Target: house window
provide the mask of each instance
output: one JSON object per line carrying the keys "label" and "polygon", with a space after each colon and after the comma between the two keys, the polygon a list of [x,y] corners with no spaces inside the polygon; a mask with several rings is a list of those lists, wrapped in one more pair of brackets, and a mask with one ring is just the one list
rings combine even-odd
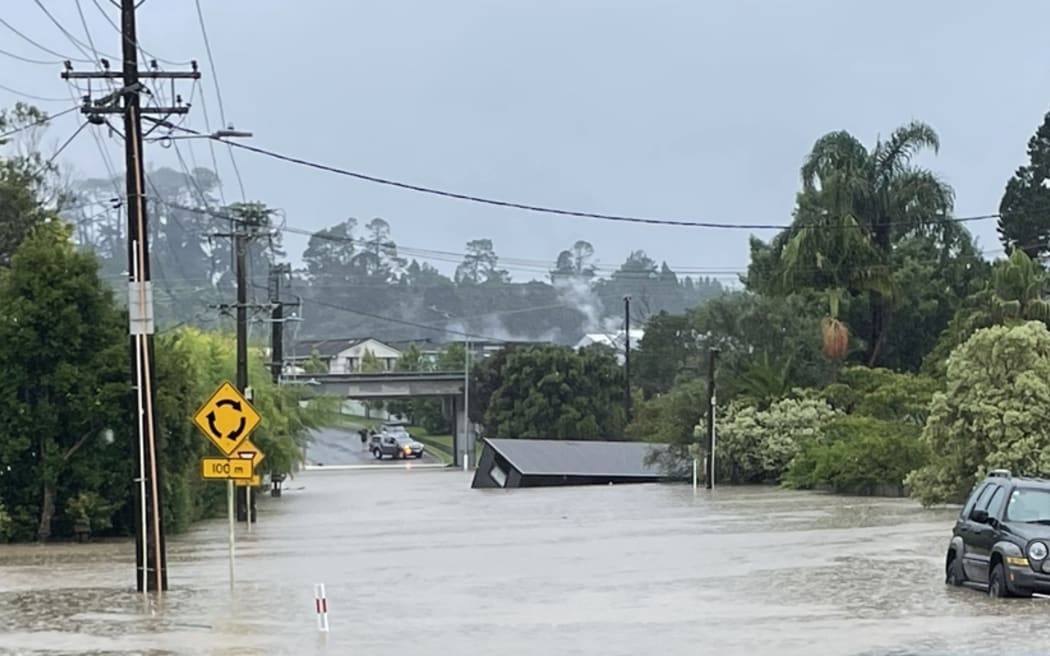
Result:
{"label": "house window", "polygon": [[490,476],[500,488],[505,487],[507,479],[507,472],[500,467],[498,463],[494,463],[489,473]]}

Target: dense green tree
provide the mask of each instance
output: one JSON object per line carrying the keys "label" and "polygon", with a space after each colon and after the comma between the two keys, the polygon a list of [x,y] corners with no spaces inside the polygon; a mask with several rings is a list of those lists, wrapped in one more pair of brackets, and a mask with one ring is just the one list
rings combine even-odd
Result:
{"label": "dense green tree", "polygon": [[1007,250],[1019,249],[1035,260],[1044,260],[1050,252],[1050,113],[1047,113],[1042,124],[1028,142],[1027,150],[1029,161],[1027,165],[1019,167],[1007,184],[999,208],[998,231],[1001,241]]}
{"label": "dense green tree", "polygon": [[456,282],[460,284],[495,284],[506,283],[510,281],[509,273],[498,266],[499,259],[494,250],[492,239],[476,239],[468,242],[466,246],[467,251],[462,263],[457,266],[455,277]]}
{"label": "dense green tree", "polygon": [[647,399],[634,399],[634,417],[625,434],[631,439],[667,444],[677,447],[687,446],[695,441],[693,435],[699,417],[706,416],[707,398],[707,380],[694,379],[680,383],[665,393],[658,394]]}
{"label": "dense green tree", "polygon": [[873,365],[881,360],[889,333],[892,304],[896,291],[890,274],[894,247],[901,239],[918,234],[940,233],[952,229],[948,217],[953,205],[953,190],[930,171],[911,164],[912,156],[925,149],[939,149],[938,135],[926,124],[914,122],[896,129],[886,141],[879,140],[870,151],[853,136],[843,131],[829,133],[817,140],[801,169],[803,188],[799,195],[793,225],[768,245],[752,240],[752,265],[748,277],[753,288],[786,293],[801,287],[828,292],[832,300],[825,325],[826,348],[832,356],[842,355],[843,324],[838,320],[836,301],[845,295],[862,296],[868,300],[869,321],[865,361]]}
{"label": "dense green tree", "polygon": [[[738,292],[714,298],[683,316],[658,315],[651,320],[632,360],[632,376],[648,395],[666,392],[679,382],[706,375],[709,347],[719,348],[717,372],[721,398],[729,399],[739,393],[756,394],[759,378],[779,377],[781,387],[821,385],[834,375],[835,367],[823,359],[819,334],[821,301],[813,294],[799,294],[783,297]],[[772,371],[760,371],[767,364]]]}
{"label": "dense green tree", "polygon": [[571,249],[561,251],[556,258],[555,268],[550,273],[551,279],[554,283],[567,278],[574,279],[591,280],[596,274],[596,268],[593,263],[594,249],[590,243],[584,240],[577,240]]}
{"label": "dense green tree", "polygon": [[584,349],[578,352],[569,347],[551,346],[531,346],[516,350],[508,355],[501,371],[502,382],[492,395],[485,413],[486,432],[494,437],[517,438],[620,439],[624,430],[623,374],[614,357],[600,350]]}
{"label": "dense green tree", "polygon": [[[230,335],[185,327],[158,335],[156,348],[158,423],[164,436],[160,461],[164,471],[166,519],[171,530],[184,530],[191,522],[221,512],[225,495],[221,485],[200,479],[199,458],[217,453],[187,419],[222,381],[233,379],[235,372],[235,339]],[[249,357],[249,376],[254,392],[253,405],[263,418],[251,440],[268,456],[256,472],[263,475],[273,472],[288,473],[300,461],[309,431],[334,421],[340,400],[328,398],[307,399],[308,389],[297,386],[278,386],[272,382],[263,357]]]}
{"label": "dense green tree", "polygon": [[355,277],[359,280],[374,284],[393,283],[399,278],[406,264],[406,260],[398,255],[397,246],[390,236],[390,224],[382,218],[374,218],[365,227],[367,234],[362,248],[352,259]]}
{"label": "dense green tree", "polygon": [[796,488],[827,488],[840,493],[859,494],[900,494],[905,477],[913,470],[927,463],[927,450],[918,437],[927,418],[929,404],[941,385],[930,377],[861,366],[846,367],[835,382],[816,393],[815,397],[826,401],[839,415],[825,425],[818,439],[807,442],[792,461],[784,478],[784,484]]}
{"label": "dense green tree", "polygon": [[799,489],[825,488],[840,494],[883,495],[897,496],[903,492],[903,483],[909,473],[927,462],[926,446],[918,439],[922,428],[916,424],[906,424],[860,415],[836,417],[826,424],[819,438],[806,444],[793,459],[782,481],[788,487]]}
{"label": "dense green tree", "polygon": [[302,257],[310,281],[331,290],[348,285],[353,281],[352,268],[355,252],[354,231],[356,227],[356,219],[349,218],[343,222],[317,232],[310,237]]}
{"label": "dense green tree", "polygon": [[882,368],[870,368],[862,366],[852,366],[844,369],[837,380],[820,391],[820,397],[827,401],[833,408],[846,414],[866,416],[880,420],[921,426],[925,424],[929,407],[934,395],[941,387],[939,382],[927,376],[896,372]]}
{"label": "dense green tree", "polygon": [[11,258],[10,266],[0,277],[0,370],[4,371],[0,383],[0,496],[10,501],[16,536],[24,538],[32,534],[43,541],[51,537],[54,520],[74,491],[97,492],[117,500],[127,488],[121,455],[123,448],[105,440],[104,435],[118,435],[126,445],[127,349],[124,337],[125,325],[108,288],[100,280],[94,256],[74,250],[71,227],[54,219],[34,227]]}
{"label": "dense green tree", "polygon": [[945,391],[934,396],[922,438],[931,455],[930,463],[910,475],[907,482],[914,495],[924,503],[959,502],[988,470],[1002,467],[1022,475],[1047,477],[1050,473],[1050,426],[1047,422],[1045,408],[1050,407],[1050,335],[1044,323],[1032,321],[1016,325],[986,328],[978,331],[952,353],[948,360]]}
{"label": "dense green tree", "polygon": [[699,373],[699,354],[704,340],[695,326],[694,317],[689,315],[673,315],[663,311],[652,317],[645,323],[645,332],[638,346],[637,352],[632,354],[632,384],[640,387],[647,396],[667,391],[675,384],[681,375],[696,377]]}
{"label": "dense green tree", "polygon": [[960,344],[964,342],[978,329],[998,325],[1011,325],[1030,320],[1050,321],[1050,305],[1047,301],[1048,279],[1046,273],[1022,249],[1016,249],[1004,260],[997,261],[992,267],[990,276],[982,289],[966,298],[928,356],[924,365],[925,369],[938,375],[943,375],[946,369],[949,354]]}
{"label": "dense green tree", "polygon": [[[54,213],[45,209],[43,199],[47,196],[49,175],[54,171],[53,165],[43,160],[38,153],[20,154],[14,153],[6,157],[0,151],[0,265],[6,264],[27,234],[46,219],[53,217]],[[0,133],[25,129],[46,120],[46,114],[35,107],[19,103],[12,110],[0,111]],[[4,139],[0,139],[0,149],[7,143]]]}
{"label": "dense green tree", "polygon": [[473,363],[470,385],[471,403],[469,410],[471,422],[484,424],[486,411],[491,403],[493,396],[502,384],[503,371],[508,359],[519,347],[515,344],[510,344],[489,356]]}
{"label": "dense green tree", "polygon": [[[881,359],[883,366],[896,370],[915,371],[920,369],[926,355],[935,347],[943,333],[968,297],[983,288],[989,276],[989,265],[983,259],[970,234],[960,226],[953,234],[946,230],[949,235],[917,235],[900,240],[895,246],[893,254],[892,285],[895,292],[893,308],[893,329],[887,336]],[[869,322],[862,312],[852,311],[849,322],[867,332]],[[863,310],[858,302],[856,309]]]}
{"label": "dense green tree", "polygon": [[[0,495],[5,501],[11,521],[5,528],[20,540],[70,534],[75,524],[89,519],[92,529],[126,533],[131,527],[131,451],[126,447],[134,432],[128,406],[126,321],[98,274],[95,256],[75,249],[71,241],[72,227],[55,220],[38,225],[20,246],[7,269],[0,274],[0,303],[6,309],[0,319],[0,365],[6,374],[0,378]],[[155,363],[158,460],[163,473],[165,513],[168,529],[178,531],[221,508],[221,486],[207,485],[199,476],[199,458],[211,449],[187,419],[220,381],[233,377],[235,353],[233,338],[184,329],[157,334]],[[332,418],[335,402],[321,398],[305,404],[301,389],[273,385],[261,355],[250,359],[255,404],[264,420],[252,439],[268,454],[260,473],[287,472],[300,459],[307,431]]]}

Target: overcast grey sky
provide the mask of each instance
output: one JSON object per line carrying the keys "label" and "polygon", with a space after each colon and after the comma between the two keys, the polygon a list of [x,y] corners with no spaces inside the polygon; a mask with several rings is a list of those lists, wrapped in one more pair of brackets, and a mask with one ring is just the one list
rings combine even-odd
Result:
{"label": "overcast grey sky", "polygon": [[[736,223],[788,223],[802,159],[817,136],[845,128],[867,143],[912,118],[929,122],[942,136],[942,154],[927,163],[956,187],[958,216],[996,212],[1005,181],[1025,159],[1025,144],[1050,106],[1050,3],[1040,0],[867,1],[828,0],[703,2],[699,0],[587,1],[201,0],[228,121],[255,134],[254,145],[367,173],[468,193],[579,210]],[[240,152],[237,157],[249,197],[285,210],[289,225],[316,230],[349,217],[386,217],[399,244],[461,253],[468,239],[491,237],[501,257],[548,260],[580,238],[593,242],[601,265],[614,267],[637,247],[675,267],[726,271],[746,268],[748,231],[630,225],[524,213],[397,191]],[[146,0],[138,15],[144,49],[169,60],[198,59],[205,75],[201,85],[214,129],[218,123],[218,103],[193,1]],[[24,93],[57,99],[69,95],[59,67],[24,63],[0,54],[0,83]],[[81,55],[32,0],[5,0],[3,19],[35,40],[70,57]],[[119,54],[120,37],[91,0],[80,0],[96,47],[107,54]],[[83,175],[104,174],[97,144],[85,133],[64,154],[64,162]],[[74,0],[42,0],[67,30],[86,42]],[[55,59],[0,26],[0,48],[29,58]],[[993,220],[969,224],[991,257],[999,254]],[[76,128],[78,115],[60,117],[44,143],[57,145]],[[228,200],[240,200],[228,157],[219,151]],[[152,145],[147,153],[152,166],[176,164],[170,152]],[[203,108],[198,101],[186,125],[204,130]],[[286,241],[296,260],[306,239],[293,236]],[[53,113],[73,104],[67,101],[38,103]],[[0,89],[0,105],[11,105],[19,96]],[[196,144],[197,161],[207,165],[206,147]],[[118,164],[119,142],[105,139]],[[116,20],[110,0],[97,1]]]}

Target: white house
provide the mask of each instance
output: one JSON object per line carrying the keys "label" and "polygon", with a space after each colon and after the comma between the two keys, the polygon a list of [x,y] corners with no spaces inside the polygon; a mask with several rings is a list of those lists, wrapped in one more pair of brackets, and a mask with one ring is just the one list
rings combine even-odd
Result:
{"label": "white house", "polygon": [[347,347],[335,354],[329,366],[329,373],[356,373],[361,371],[362,360],[365,356],[366,352],[370,351],[378,361],[382,371],[393,371],[401,354],[400,350],[378,340],[374,338],[365,338],[358,340],[352,340]]}
{"label": "white house", "polygon": [[[623,355],[627,334],[623,329],[609,333],[592,333],[584,335],[576,344],[574,348],[579,349],[598,344],[608,347],[616,351],[616,357],[622,365],[625,359]],[[630,329],[630,346],[632,351],[638,348],[639,344],[645,333],[644,329]]]}
{"label": "white house", "polygon": [[293,346],[292,353],[285,358],[289,365],[288,370],[301,370],[304,363],[310,360],[315,351],[330,373],[354,373],[360,371],[361,362],[366,352],[371,351],[378,361],[382,370],[390,371],[395,369],[397,361],[401,354],[401,350],[374,338],[336,339],[301,341]]}

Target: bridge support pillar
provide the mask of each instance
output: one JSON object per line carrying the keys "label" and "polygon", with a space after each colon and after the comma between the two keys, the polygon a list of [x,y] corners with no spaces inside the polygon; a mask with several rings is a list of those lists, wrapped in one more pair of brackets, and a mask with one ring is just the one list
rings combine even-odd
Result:
{"label": "bridge support pillar", "polygon": [[470,468],[475,466],[474,457],[475,450],[473,433],[470,429],[469,421],[466,415],[464,399],[461,395],[448,399],[451,410],[453,441],[453,462],[456,467],[463,467],[465,460]]}

